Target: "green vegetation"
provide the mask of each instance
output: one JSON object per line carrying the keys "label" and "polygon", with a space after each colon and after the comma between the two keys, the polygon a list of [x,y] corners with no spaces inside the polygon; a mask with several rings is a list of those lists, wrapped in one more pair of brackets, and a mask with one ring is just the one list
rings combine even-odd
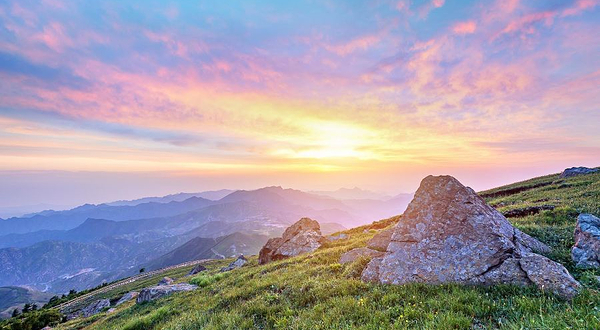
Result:
{"label": "green vegetation", "polygon": [[59,324],[63,319],[62,313],[54,309],[44,309],[42,310],[32,310],[26,311],[24,310],[22,314],[0,322],[0,330],[37,330],[49,325],[52,326]]}
{"label": "green vegetation", "polygon": [[200,285],[197,291],[180,293],[148,303],[140,304],[129,302],[122,305],[112,314],[103,313],[87,319],[74,320],[61,324],[58,329],[213,329],[252,328],[277,329],[379,329],[383,328],[454,329],[489,328],[516,329],[600,329],[600,298],[598,281],[599,271],[575,269],[569,255],[573,240],[573,231],[577,214],[584,212],[600,215],[600,173],[561,180],[556,174],[484,192],[489,193],[520,187],[536,187],[509,194],[486,198],[488,202],[503,211],[535,205],[547,204],[554,205],[555,209],[524,217],[509,219],[514,225],[551,246],[555,250],[549,257],[564,264],[583,285],[581,292],[572,302],[563,301],[555,296],[532,287],[523,288],[514,286],[479,287],[455,285],[429,285],[417,284],[398,286],[363,283],[358,277],[368,260],[363,258],[350,264],[340,265],[338,261],[341,254],[356,247],[361,247],[380,229],[402,220],[400,216],[346,231],[351,238],[327,243],[314,253],[259,266],[255,257],[249,259],[248,265],[226,274],[219,273],[219,269],[232,260],[215,261],[206,264],[208,270],[192,278],[183,277],[191,267],[171,271],[103,294],[101,298],[116,299],[128,291],[155,284],[164,275]]}

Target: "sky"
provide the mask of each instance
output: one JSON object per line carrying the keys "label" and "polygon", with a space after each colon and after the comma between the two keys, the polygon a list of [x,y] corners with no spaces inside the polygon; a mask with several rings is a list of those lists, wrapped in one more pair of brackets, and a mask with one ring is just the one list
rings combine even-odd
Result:
{"label": "sky", "polygon": [[434,0],[366,1],[134,1],[0,0],[0,207],[45,204],[66,205],[224,188],[247,189],[273,185],[309,190],[323,190],[357,186],[390,194],[414,191],[427,174],[450,174],[477,190],[560,171],[569,166],[600,166],[600,0],[498,1]]}

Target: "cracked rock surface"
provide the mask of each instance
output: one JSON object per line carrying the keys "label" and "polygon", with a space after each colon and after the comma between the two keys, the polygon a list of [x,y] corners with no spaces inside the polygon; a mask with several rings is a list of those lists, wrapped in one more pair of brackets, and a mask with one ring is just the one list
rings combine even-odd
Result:
{"label": "cracked rock surface", "polygon": [[534,284],[543,289],[552,291],[565,298],[570,299],[576,294],[579,283],[573,279],[563,266],[534,252],[545,253],[551,251],[548,247],[534,238],[513,227],[502,214],[490,206],[470,188],[464,186],[452,176],[429,176],[424,179],[399,223],[395,226],[384,257],[372,259],[361,275],[363,280],[394,284],[402,284],[412,282],[437,283],[455,283],[488,285],[506,283],[521,285],[529,285]]}
{"label": "cracked rock surface", "polygon": [[305,253],[312,252],[319,248],[327,239],[321,235],[320,226],[318,222],[309,218],[302,218],[291,226],[287,228],[281,238],[270,238],[259,252],[259,264],[264,264],[269,262],[283,259]]}
{"label": "cracked rock surface", "polygon": [[584,268],[600,268],[600,218],[597,217],[591,214],[580,214],[578,217],[574,237],[575,243],[572,249],[572,257],[577,267]]}

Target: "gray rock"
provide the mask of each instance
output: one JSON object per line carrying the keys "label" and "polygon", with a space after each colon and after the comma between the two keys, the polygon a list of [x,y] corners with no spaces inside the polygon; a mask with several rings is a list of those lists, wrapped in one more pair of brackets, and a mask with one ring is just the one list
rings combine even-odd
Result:
{"label": "gray rock", "polygon": [[165,285],[161,285],[142,289],[138,296],[137,295],[136,303],[141,303],[158,299],[172,294],[178,292],[192,291],[198,288],[197,286],[185,283],[178,283],[180,284]]}
{"label": "gray rock", "polygon": [[320,247],[326,240],[321,234],[320,227],[318,222],[308,218],[303,218],[286,229],[281,238],[270,238],[259,252],[259,264],[264,264],[269,262],[283,259],[314,251]]}
{"label": "gray rock", "polygon": [[101,299],[85,307],[80,311],[80,315],[83,317],[89,317],[96,314],[100,313],[104,308],[110,307],[110,300],[108,299]]}
{"label": "gray rock", "polygon": [[111,314],[115,312],[116,312],[116,308],[111,308],[107,310],[107,314]]}
{"label": "gray rock", "polygon": [[163,277],[163,279],[161,279],[158,283],[158,285],[169,285],[173,283],[175,281],[172,278],[168,277]]}
{"label": "gray rock", "polygon": [[385,252],[378,251],[368,248],[355,248],[343,254],[340,259],[340,264],[344,264],[347,263],[352,262],[363,256],[366,256],[372,258],[379,258],[383,256]]}
{"label": "gray rock", "polygon": [[394,231],[394,227],[393,226],[380,232],[373,236],[373,238],[367,242],[367,247],[368,247],[374,250],[385,252],[391,240],[392,235]]}
{"label": "gray rock", "polygon": [[577,219],[577,223],[574,234],[575,243],[572,249],[572,257],[578,268],[600,268],[600,218],[590,214],[580,214]]}
{"label": "gray rock", "polygon": [[341,234],[333,236],[329,236],[326,238],[330,241],[334,241],[347,239],[348,237],[348,235],[344,233],[341,233]]}
{"label": "gray rock", "polygon": [[383,259],[383,257],[379,258],[374,258],[368,263],[366,268],[363,271],[361,275],[361,279],[366,282],[379,282],[379,268]]}
{"label": "gray rock", "polygon": [[191,276],[207,270],[207,268],[201,264],[197,264],[188,274],[188,276]]}
{"label": "gray rock", "polygon": [[541,289],[553,292],[564,298],[571,299],[578,293],[578,289],[580,285],[569,273],[565,267],[541,255],[531,253],[523,256],[520,260],[520,266],[526,273],[528,278]]}
{"label": "gray rock", "polygon": [[580,175],[584,175],[594,173],[599,171],[600,170],[596,168],[578,167],[572,167],[564,170],[560,175],[561,178],[566,178]]}
{"label": "gray rock", "polygon": [[[373,259],[363,272],[362,278],[367,281],[377,281],[382,283],[401,284],[412,282],[480,284],[487,285],[506,283],[522,285],[534,284],[541,288],[550,290],[568,299],[573,296],[572,292],[577,290],[578,284],[560,264],[531,252],[533,251],[550,251],[544,244],[514,228],[503,215],[490,206],[470,188],[464,186],[451,176],[428,176],[422,182],[412,201],[406,210],[401,221],[395,226],[387,251],[381,259]],[[534,270],[533,265],[541,267]],[[528,264],[523,268],[523,262]],[[522,260],[525,255],[528,259]]]}
{"label": "gray rock", "polygon": [[232,262],[227,266],[222,268],[220,271],[221,272],[232,271],[230,270],[236,269],[241,267],[247,263],[247,259],[242,255],[240,255],[237,259]]}
{"label": "gray rock", "polygon": [[115,306],[118,306],[137,297],[139,294],[139,292],[132,291],[132,292],[127,293],[120,298],[116,303]]}
{"label": "gray rock", "polygon": [[515,239],[515,243],[519,249],[542,254],[548,254],[552,252],[552,249],[545,244],[534,238],[520,231],[519,229],[515,228],[514,231]]}

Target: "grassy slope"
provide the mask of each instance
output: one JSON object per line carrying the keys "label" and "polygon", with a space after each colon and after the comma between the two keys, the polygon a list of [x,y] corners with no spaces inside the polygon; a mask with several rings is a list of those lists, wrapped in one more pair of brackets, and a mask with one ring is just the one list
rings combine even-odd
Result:
{"label": "grassy slope", "polygon": [[[250,258],[250,265],[221,276],[215,274],[227,261],[210,263],[208,275],[199,275],[192,281],[203,286],[197,291],[178,294],[146,304],[136,305],[132,302],[120,306],[115,313],[109,315],[105,313],[83,320],[74,320],[62,325],[59,329],[76,329],[86,327],[93,329],[226,329],[234,328],[331,329],[433,328],[485,328],[536,329],[557,328],[600,329],[600,288],[595,278],[600,272],[575,270],[569,256],[576,216],[580,211],[600,215],[600,173],[561,180],[555,175],[538,178],[493,190],[486,193],[543,182],[551,184],[501,197],[487,198],[488,202],[503,211],[532,205],[551,204],[557,206],[555,210],[511,220],[513,224],[550,245],[554,250],[550,257],[564,264],[584,286],[580,295],[571,302],[566,302],[532,287],[497,286],[488,288],[453,285],[423,285],[417,284],[400,286],[369,284],[361,282],[358,278],[367,260],[360,260],[348,266],[337,263],[342,252],[361,246],[376,232],[373,228],[391,224],[399,218],[384,221],[378,226],[365,226],[346,231],[351,236],[349,240],[329,243],[314,253],[258,267],[256,258]],[[107,294],[112,298],[117,298],[131,287]],[[157,278],[136,284],[137,288],[156,282]],[[189,269],[185,269],[175,276],[183,274]]]}

